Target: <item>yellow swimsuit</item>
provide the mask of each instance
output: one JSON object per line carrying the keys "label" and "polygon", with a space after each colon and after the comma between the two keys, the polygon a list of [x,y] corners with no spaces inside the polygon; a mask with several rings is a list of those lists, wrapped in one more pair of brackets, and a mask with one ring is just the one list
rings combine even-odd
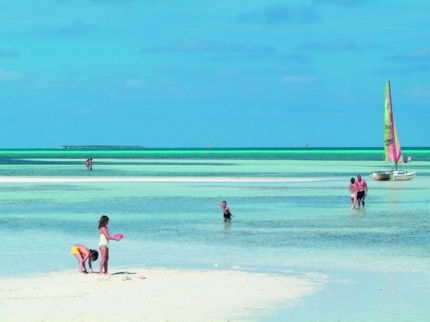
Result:
{"label": "yellow swimsuit", "polygon": [[77,247],[75,246],[74,245],[71,249],[71,252],[70,253],[74,255],[79,255],[83,256],[79,251]]}

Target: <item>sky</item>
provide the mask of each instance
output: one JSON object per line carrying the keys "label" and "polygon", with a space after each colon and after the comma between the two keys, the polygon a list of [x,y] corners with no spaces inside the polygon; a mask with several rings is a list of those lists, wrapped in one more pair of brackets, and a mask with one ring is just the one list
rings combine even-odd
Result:
{"label": "sky", "polygon": [[287,1],[235,0],[0,0],[0,148],[57,148],[63,145],[136,145],[151,148],[205,148],[209,141],[214,148],[253,147],[304,147],[307,141],[310,147],[383,147],[384,90],[387,80],[391,82],[394,115],[401,144],[405,147],[429,147],[430,91],[430,0],[291,0]]}

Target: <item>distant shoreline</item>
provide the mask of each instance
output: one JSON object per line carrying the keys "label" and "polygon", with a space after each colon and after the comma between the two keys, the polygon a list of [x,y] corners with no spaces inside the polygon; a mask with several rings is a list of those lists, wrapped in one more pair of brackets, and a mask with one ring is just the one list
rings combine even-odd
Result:
{"label": "distant shoreline", "polygon": [[70,146],[66,145],[64,146],[60,146],[60,149],[145,149],[145,147],[141,146],[123,146],[103,145],[96,145],[76,146]]}
{"label": "distant shoreline", "polygon": [[[276,152],[280,151],[297,152],[307,152],[330,151],[355,151],[359,152],[364,151],[372,151],[377,152],[384,151],[384,147],[315,147],[305,148],[299,147],[295,148],[289,147],[219,147],[213,147],[210,149],[202,147],[198,148],[194,147],[178,147],[174,148],[158,147],[132,146],[121,146],[99,145],[73,146],[65,145],[55,148],[39,148],[35,147],[29,148],[0,148],[0,152],[3,151],[41,151],[76,150],[133,150],[156,151],[205,151],[209,152],[238,151],[267,151]],[[430,150],[430,147],[422,147],[406,146],[401,149],[404,151],[425,151]]]}

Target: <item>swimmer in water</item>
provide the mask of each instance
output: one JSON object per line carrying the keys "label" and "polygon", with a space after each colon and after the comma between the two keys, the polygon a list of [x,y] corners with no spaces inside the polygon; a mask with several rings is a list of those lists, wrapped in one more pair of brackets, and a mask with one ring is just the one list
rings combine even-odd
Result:
{"label": "swimmer in water", "polygon": [[221,205],[217,200],[216,202],[217,204],[223,211],[224,222],[230,222],[232,217],[234,217],[233,215],[227,206],[227,202],[225,201],[221,202],[223,203]]}

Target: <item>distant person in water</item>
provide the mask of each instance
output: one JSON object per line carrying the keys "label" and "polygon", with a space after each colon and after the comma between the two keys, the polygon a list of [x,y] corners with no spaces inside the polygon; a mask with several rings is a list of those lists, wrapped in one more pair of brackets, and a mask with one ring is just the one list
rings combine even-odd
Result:
{"label": "distant person in water", "polygon": [[362,202],[363,207],[364,205],[365,207],[365,200],[364,200],[368,193],[368,189],[366,181],[361,178],[361,175],[358,175],[356,184],[357,186],[357,195],[358,207],[360,207]]}
{"label": "distant person in water", "polygon": [[89,170],[90,160],[91,159],[87,159],[86,162],[86,169]]}
{"label": "distant person in water", "polygon": [[412,162],[412,158],[411,154],[407,154],[409,155],[405,158],[406,157],[403,157],[403,161],[404,163],[408,163]]}
{"label": "distant person in water", "polygon": [[89,170],[92,170],[92,160],[94,159],[90,158],[89,161]]}
{"label": "distant person in water", "polygon": [[357,186],[355,182],[355,178],[351,178],[349,187],[351,202],[352,200],[352,205],[351,209],[354,209],[356,205],[357,201]]}
{"label": "distant person in water", "polygon": [[232,217],[234,217],[231,212],[227,206],[227,202],[225,201],[221,202],[223,203],[221,204],[217,201],[216,200],[217,205],[223,210],[223,214],[224,222],[230,222]]}
{"label": "distant person in water", "polygon": [[88,264],[90,271],[90,273],[93,273],[92,266],[92,262],[97,260],[98,258],[98,251],[86,248],[85,246],[77,244],[72,247],[71,252],[77,259],[79,263],[79,273],[87,273],[85,262],[88,260]]}

